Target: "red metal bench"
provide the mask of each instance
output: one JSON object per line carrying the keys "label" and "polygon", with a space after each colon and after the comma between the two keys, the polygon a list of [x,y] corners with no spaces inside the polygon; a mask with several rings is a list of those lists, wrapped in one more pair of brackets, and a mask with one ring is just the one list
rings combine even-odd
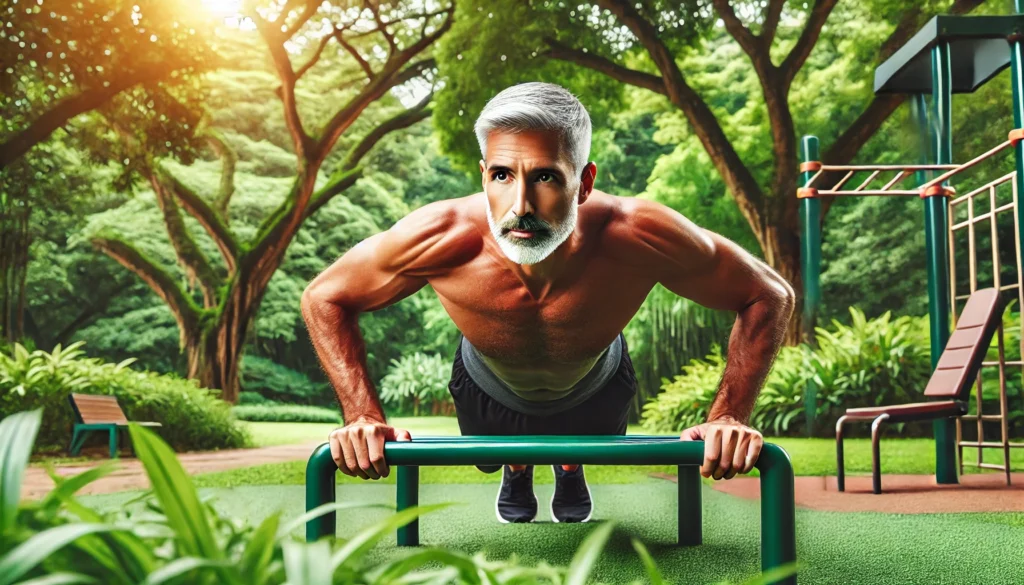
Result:
{"label": "red metal bench", "polygon": [[873,493],[881,494],[879,450],[881,423],[916,421],[962,416],[968,412],[968,398],[992,339],[1001,322],[1004,305],[996,288],[985,288],[971,294],[949,339],[924,392],[924,396],[936,400],[909,404],[848,409],[837,421],[836,430],[838,491],[844,491],[843,424],[848,421],[872,420],[872,461]]}

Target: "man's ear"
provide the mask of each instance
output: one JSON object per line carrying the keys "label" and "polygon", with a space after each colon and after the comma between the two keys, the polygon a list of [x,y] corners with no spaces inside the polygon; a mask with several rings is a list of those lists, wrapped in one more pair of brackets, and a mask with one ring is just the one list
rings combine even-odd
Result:
{"label": "man's ear", "polygon": [[486,188],[486,175],[485,170],[486,166],[485,165],[485,161],[481,159],[479,162],[479,166],[481,174],[482,186]]}
{"label": "man's ear", "polygon": [[582,204],[590,195],[593,189],[596,177],[597,171],[596,163],[590,161],[584,168],[581,176],[579,198],[579,203]]}

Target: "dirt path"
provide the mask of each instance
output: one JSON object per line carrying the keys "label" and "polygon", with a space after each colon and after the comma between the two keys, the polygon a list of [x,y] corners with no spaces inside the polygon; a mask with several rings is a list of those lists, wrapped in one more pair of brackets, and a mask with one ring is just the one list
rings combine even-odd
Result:
{"label": "dirt path", "polygon": [[[1004,473],[985,473],[981,474],[966,474],[960,477],[960,485],[936,484],[934,475],[882,475],[882,494],[872,494],[871,476],[846,476],[845,492],[838,492],[836,476],[795,476],[794,491],[797,506],[818,510],[845,512],[876,512],[909,514],[971,512],[1024,512],[1024,473],[1011,473],[1011,485],[1007,485]],[[755,477],[737,477],[729,480],[719,480],[712,485],[714,490],[749,499],[760,499],[760,479]],[[661,478],[676,481],[675,475],[657,474]]]}
{"label": "dirt path", "polygon": [[[322,441],[251,449],[239,449],[178,454],[178,459],[190,475],[226,470],[263,464],[307,459],[312,452]],[[88,485],[78,493],[82,494],[98,494],[149,488],[149,483],[141,464],[137,459],[128,457],[118,460],[118,470]],[[54,484],[43,467],[33,464],[26,472],[22,489],[22,498],[39,498],[51,490]],[[93,462],[56,467],[56,472],[62,476],[72,476],[103,463],[105,459]]]}

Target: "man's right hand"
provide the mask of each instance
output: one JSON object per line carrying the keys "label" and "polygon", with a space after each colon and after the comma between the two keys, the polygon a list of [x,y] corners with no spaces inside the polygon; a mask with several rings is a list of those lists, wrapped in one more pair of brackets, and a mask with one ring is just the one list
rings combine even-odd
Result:
{"label": "man's right hand", "polygon": [[397,429],[377,420],[360,418],[342,428],[334,430],[330,435],[329,440],[332,456],[340,471],[346,475],[368,479],[378,479],[389,476],[389,468],[384,457],[384,442],[389,441],[412,441],[411,434],[407,430]]}

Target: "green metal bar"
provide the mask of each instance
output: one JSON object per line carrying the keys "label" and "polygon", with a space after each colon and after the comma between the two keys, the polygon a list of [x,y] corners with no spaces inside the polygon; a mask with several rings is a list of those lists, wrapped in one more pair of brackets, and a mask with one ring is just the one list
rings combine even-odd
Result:
{"label": "green metal bar", "polygon": [[[704,458],[704,442],[662,438],[646,440],[626,440],[621,436],[596,436],[584,441],[568,441],[563,436],[520,436],[517,441],[497,441],[492,437],[470,437],[388,442],[384,448],[385,458],[390,466],[457,465],[498,465],[510,462],[539,465],[560,464],[568,460],[581,464],[636,465],[674,465],[700,467]],[[763,571],[796,561],[794,485],[793,470],[788,454],[778,445],[764,444],[755,467],[759,469],[761,485],[761,565]],[[335,500],[334,474],[338,471],[326,442],[314,451],[307,466],[306,505],[307,510]],[[312,541],[333,533],[336,521],[335,513],[329,513],[307,523],[307,540]],[[780,582],[788,584],[796,584],[796,575]]]}
{"label": "green metal bar", "polygon": [[678,543],[683,546],[698,546],[702,544],[702,490],[701,478],[698,467],[690,465],[679,465],[677,469],[677,482],[678,496],[677,500],[678,522],[677,526],[678,536]]}
{"label": "green metal bar", "polygon": [[[1024,43],[1019,36],[1013,38],[1009,44],[1011,55],[1012,106],[1013,112],[1014,128],[1024,128]],[[1019,142],[1014,146],[1016,175],[1014,181],[1014,186],[1019,197],[1024,195],[1024,142]],[[1021,247],[1018,251],[1019,258],[1024,258],[1024,205],[1018,204],[1016,209],[1017,215],[1017,226],[1022,232],[1018,234]],[[1018,13],[1024,13],[1024,0],[1015,0],[1014,10]]]}
{"label": "green metal bar", "polygon": [[[926,241],[932,369],[936,366],[950,335],[950,317],[948,237],[948,198],[942,195],[924,197]],[[933,123],[934,131],[933,152],[936,164],[950,164],[952,159],[951,110],[951,74],[948,42],[940,42],[932,50],[933,106],[934,110]],[[955,420],[951,418],[933,420],[936,455],[936,483],[941,484],[958,484],[956,456]]]}
{"label": "green metal bar", "polygon": [[[799,216],[801,232],[801,272],[803,283],[803,337],[812,349],[816,347],[815,330],[821,301],[820,282],[821,256],[821,211],[820,200],[816,197],[801,198]],[[806,433],[808,437],[814,436],[814,426],[817,409],[817,387],[814,381],[808,381],[804,395],[805,419]],[[803,137],[801,144],[801,162],[820,161],[818,137],[808,135]],[[806,171],[801,174],[800,183],[806,187],[815,173]]]}
{"label": "green metal bar", "polygon": [[[418,505],[419,479],[419,466],[398,466],[397,471],[396,509],[400,511]],[[397,532],[397,546],[417,546],[419,542],[418,519],[415,519],[408,524],[399,528]]]}

